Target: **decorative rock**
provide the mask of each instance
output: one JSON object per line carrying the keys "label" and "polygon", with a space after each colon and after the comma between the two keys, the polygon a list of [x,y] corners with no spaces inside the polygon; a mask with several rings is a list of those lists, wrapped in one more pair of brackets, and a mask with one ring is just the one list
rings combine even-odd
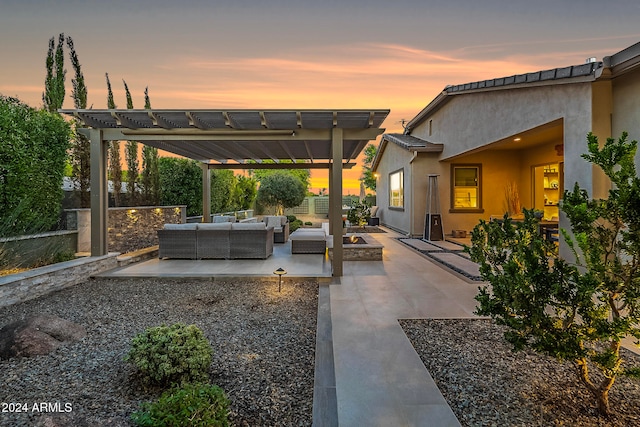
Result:
{"label": "decorative rock", "polygon": [[80,340],[86,336],[86,330],[81,326],[58,317],[50,315],[40,315],[9,324],[0,329],[0,359],[8,359],[12,357],[27,357],[47,354],[65,343]]}

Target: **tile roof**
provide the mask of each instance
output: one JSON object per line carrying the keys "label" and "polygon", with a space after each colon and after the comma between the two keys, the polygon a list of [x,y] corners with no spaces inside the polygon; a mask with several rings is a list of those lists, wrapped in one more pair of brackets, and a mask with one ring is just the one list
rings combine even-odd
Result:
{"label": "tile roof", "polygon": [[434,152],[443,152],[443,144],[433,143],[410,135],[391,133],[389,134],[384,134],[382,139],[386,139],[391,142],[392,142],[401,147],[411,151]]}
{"label": "tile roof", "polygon": [[582,77],[593,75],[595,71],[603,66],[603,62],[589,62],[584,64],[546,70],[504,77],[456,85],[446,86],[445,91],[450,94],[473,90],[485,89],[504,86],[526,84],[530,83],[557,80],[569,78]]}
{"label": "tile roof", "polygon": [[383,134],[381,141],[371,167],[372,171],[376,170],[387,144],[390,142],[395,144],[408,151],[441,153],[444,149],[444,145],[440,143],[434,143],[409,135],[403,134],[391,133],[389,134]]}

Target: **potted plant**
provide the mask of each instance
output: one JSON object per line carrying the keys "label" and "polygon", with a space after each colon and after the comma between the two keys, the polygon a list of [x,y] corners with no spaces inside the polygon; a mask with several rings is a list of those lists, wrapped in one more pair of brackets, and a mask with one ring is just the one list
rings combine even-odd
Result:
{"label": "potted plant", "polygon": [[364,228],[371,216],[371,209],[369,205],[365,203],[359,202],[354,203],[351,208],[348,212],[347,218],[351,224]]}

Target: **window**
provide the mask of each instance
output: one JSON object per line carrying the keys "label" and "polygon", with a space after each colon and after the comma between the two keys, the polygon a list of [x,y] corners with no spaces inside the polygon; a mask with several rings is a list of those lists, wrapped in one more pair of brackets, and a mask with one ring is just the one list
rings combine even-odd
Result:
{"label": "window", "polygon": [[451,175],[452,183],[451,211],[474,212],[482,212],[481,197],[481,165],[452,165],[452,171]]}
{"label": "window", "polygon": [[390,173],[389,178],[389,206],[393,208],[404,208],[404,184],[403,169],[395,172]]}

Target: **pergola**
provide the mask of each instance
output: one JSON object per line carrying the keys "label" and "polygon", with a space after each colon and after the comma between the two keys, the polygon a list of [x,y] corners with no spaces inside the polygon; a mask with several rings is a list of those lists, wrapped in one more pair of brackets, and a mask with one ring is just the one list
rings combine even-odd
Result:
{"label": "pergola", "polygon": [[[342,170],[354,166],[353,162],[368,142],[384,132],[380,127],[390,110],[170,110],[71,109],[59,111],[78,119],[85,127],[79,130],[91,140],[91,256],[107,255],[107,218],[108,212],[107,161],[108,142],[134,140],[153,147],[201,162],[204,172],[211,168],[248,169],[270,168],[279,169],[303,168],[308,169],[329,168],[329,186],[330,200],[329,217],[331,230],[340,230],[342,226]],[[335,239],[333,253],[333,276],[342,276],[343,264],[343,252],[342,239]],[[210,182],[208,173],[203,173],[203,221],[210,221]],[[287,159],[294,163],[282,163]]]}

